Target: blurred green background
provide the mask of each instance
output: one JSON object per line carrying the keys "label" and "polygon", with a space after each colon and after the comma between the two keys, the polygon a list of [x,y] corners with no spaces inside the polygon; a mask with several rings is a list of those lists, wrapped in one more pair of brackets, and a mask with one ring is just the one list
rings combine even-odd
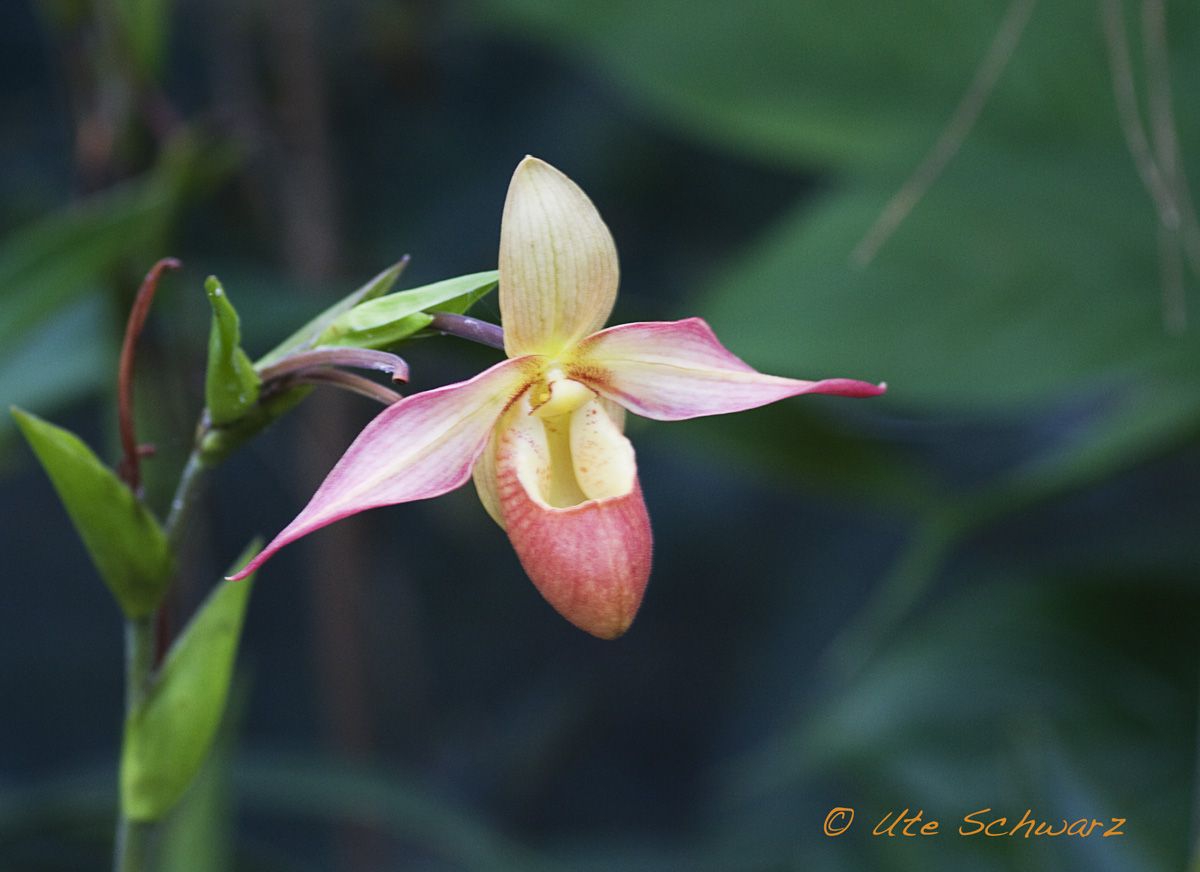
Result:
{"label": "blurred green background", "polygon": [[[1184,2],[824,2],[248,0],[44,0],[0,5],[0,397],[67,425],[115,460],[115,345],[138,279],[158,256],[180,256],[186,269],[165,281],[142,352],[139,397],[151,499],[161,508],[187,451],[201,399],[208,318],[202,278],[216,272],[238,306],[252,355],[407,252],[414,257],[400,287],[494,267],[501,205],[511,169],[528,151],[578,180],[610,224],[622,258],[623,288],[614,321],[705,316],[729,347],[762,370],[801,377],[843,376],[890,382],[881,401],[809,397],[735,416],[670,425],[630,421],[657,540],[654,574],[640,618],[624,640],[603,644],[572,629],[541,601],[470,488],[433,502],[367,513],[286,550],[261,574],[248,617],[234,717],[211,768],[170,825],[167,864],[174,870],[552,869],[557,870],[1180,870],[1195,866],[1200,575],[1200,257],[1185,176],[1200,178],[1200,8]],[[121,623],[47,483],[6,416],[0,422],[0,541],[4,595],[0,629],[0,869],[97,870],[108,862],[121,712]],[[320,392],[214,475],[174,607],[180,621],[254,533],[272,534],[293,516],[375,407]],[[866,267],[851,255],[979,80],[998,77],[958,114],[966,139]],[[958,838],[961,816],[987,806],[1008,817],[1128,819],[1125,838]],[[462,378],[499,358],[449,338],[407,345],[416,390]],[[873,822],[905,807],[944,822],[936,839],[871,838]],[[821,834],[831,807],[855,807],[855,826],[838,839]],[[1127,144],[1145,138],[1141,174]]]}

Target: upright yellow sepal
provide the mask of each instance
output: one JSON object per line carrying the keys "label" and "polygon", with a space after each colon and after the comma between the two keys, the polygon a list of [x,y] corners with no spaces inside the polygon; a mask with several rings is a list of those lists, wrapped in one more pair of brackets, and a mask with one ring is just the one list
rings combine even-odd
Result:
{"label": "upright yellow sepal", "polygon": [[610,233],[588,196],[564,174],[539,159],[527,156],[516,168],[510,184],[502,218],[499,256],[501,317],[505,333],[505,351],[510,357],[538,353],[552,358],[603,326],[612,310],[617,292],[619,273],[616,249]]}

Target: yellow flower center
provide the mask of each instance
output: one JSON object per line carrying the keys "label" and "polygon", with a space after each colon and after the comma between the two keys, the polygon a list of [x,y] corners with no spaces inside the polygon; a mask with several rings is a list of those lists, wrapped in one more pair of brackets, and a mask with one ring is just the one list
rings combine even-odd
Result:
{"label": "yellow flower center", "polygon": [[538,382],[534,384],[530,391],[530,402],[533,414],[540,418],[547,419],[569,414],[595,398],[596,393],[582,383],[566,377],[560,368],[552,365]]}

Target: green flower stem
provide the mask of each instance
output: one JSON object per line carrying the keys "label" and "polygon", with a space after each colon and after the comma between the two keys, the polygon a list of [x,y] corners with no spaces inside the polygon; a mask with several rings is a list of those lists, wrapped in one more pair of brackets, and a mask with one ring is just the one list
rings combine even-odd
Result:
{"label": "green flower stem", "polygon": [[[164,527],[165,533],[173,554],[178,554],[180,542],[186,526],[186,522],[198,498],[204,474],[208,467],[202,458],[200,445],[203,440],[203,434],[197,441],[186,463],[172,500]],[[202,433],[208,428],[202,427]]]}
{"label": "green flower stem", "polygon": [[[152,673],[155,653],[155,616],[126,620],[126,717],[142,702],[147,691]],[[142,872],[152,867],[147,861],[153,836],[154,824],[135,822],[126,817],[122,809],[119,815],[115,843],[114,872]]]}
{"label": "green flower stem", "polygon": [[1197,733],[1195,769],[1193,777],[1193,803],[1191,825],[1191,835],[1193,842],[1190,859],[1187,866],[1187,872],[1200,872],[1200,711],[1197,715]]}
{"label": "green flower stem", "polygon": [[[158,647],[156,636],[158,610],[149,616],[126,619],[125,673],[126,681],[125,714],[127,719],[143,701],[152,681]],[[123,809],[119,812],[114,849],[114,872],[150,872],[154,867],[151,857],[158,826],[157,822],[139,822],[128,819]],[[201,458],[200,439],[187,460],[172,500],[164,528],[172,553],[177,556],[188,517],[196,503],[207,466]]]}

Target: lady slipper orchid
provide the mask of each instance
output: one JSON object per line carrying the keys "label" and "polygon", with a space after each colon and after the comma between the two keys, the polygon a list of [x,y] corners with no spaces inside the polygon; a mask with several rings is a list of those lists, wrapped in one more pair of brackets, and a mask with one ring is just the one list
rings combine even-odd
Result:
{"label": "lady slipper orchid", "polygon": [[588,196],[564,174],[536,158],[525,157],[511,180],[501,224],[499,260],[499,300],[507,359],[470,380],[407,397],[384,410],[358,436],[302,512],[235,579],[249,575],[281,547],[335,521],[367,509],[438,496],[461,486],[472,474],[483,505],[507,533],[523,567],[543,597],[570,622],[599,638],[617,638],[628,629],[639,607],[650,572],[652,539],[632,446],[623,434],[624,410],[658,420],[676,420],[745,410],[809,392],[861,397],[881,394],[886,386],[845,379],[805,381],[760,374],[722,346],[704,320],[632,323],[603,329],[618,292],[618,261],[612,237]]}

